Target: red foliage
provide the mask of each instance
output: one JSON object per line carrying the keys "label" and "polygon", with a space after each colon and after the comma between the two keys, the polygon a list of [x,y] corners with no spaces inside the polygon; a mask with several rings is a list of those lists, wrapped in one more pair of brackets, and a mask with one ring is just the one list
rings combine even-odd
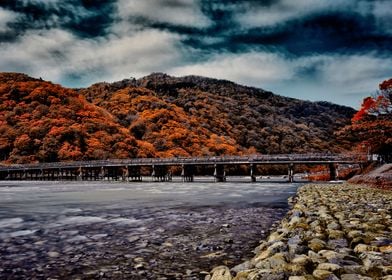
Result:
{"label": "red foliage", "polygon": [[357,143],[358,151],[374,153],[381,155],[386,161],[392,160],[392,82],[392,78],[379,85],[380,90],[375,97],[367,97],[364,99],[360,110],[356,113],[352,119],[352,124],[344,128],[341,132],[344,137],[352,139]]}
{"label": "red foliage", "polygon": [[364,98],[363,102],[359,111],[353,116],[352,121],[355,122],[362,120],[363,118],[369,114],[369,110],[374,109],[374,108],[377,104],[376,100],[375,100],[371,97],[367,97],[365,98]]}
{"label": "red foliage", "polygon": [[391,89],[392,87],[392,79],[388,79],[390,80],[386,80],[382,82],[379,86],[380,90],[384,90]]}

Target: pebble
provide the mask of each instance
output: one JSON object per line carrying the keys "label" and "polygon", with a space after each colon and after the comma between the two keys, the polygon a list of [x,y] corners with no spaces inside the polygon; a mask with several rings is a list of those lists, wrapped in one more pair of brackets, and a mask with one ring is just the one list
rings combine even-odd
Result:
{"label": "pebble", "polygon": [[[315,279],[326,280],[364,280],[371,279],[392,280],[392,191],[380,190],[363,186],[349,184],[329,185],[320,185],[308,184],[299,189],[295,198],[291,199],[292,208],[266,239],[253,251],[257,254],[248,262],[236,266],[231,270],[236,274],[233,280],[260,279],[279,279],[300,280]],[[224,279],[217,276],[213,280],[220,280]]]}
{"label": "pebble", "polygon": [[48,256],[52,258],[56,258],[60,256],[60,253],[54,251],[50,251],[49,253],[48,251]]}

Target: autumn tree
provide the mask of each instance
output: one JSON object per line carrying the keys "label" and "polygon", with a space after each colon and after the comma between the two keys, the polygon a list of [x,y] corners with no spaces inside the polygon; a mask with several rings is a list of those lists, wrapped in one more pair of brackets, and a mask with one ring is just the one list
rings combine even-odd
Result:
{"label": "autumn tree", "polygon": [[358,145],[356,149],[379,155],[383,161],[388,162],[392,161],[391,153],[392,155],[392,78],[383,82],[379,86],[379,91],[373,96],[364,98],[360,110],[353,116],[351,125],[346,126],[340,133],[345,137],[355,141]]}

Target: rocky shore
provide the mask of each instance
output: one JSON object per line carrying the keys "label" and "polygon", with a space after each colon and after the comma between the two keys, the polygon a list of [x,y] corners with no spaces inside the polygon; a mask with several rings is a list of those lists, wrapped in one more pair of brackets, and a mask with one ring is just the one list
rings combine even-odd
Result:
{"label": "rocky shore", "polygon": [[344,184],[342,185],[305,185],[299,189],[296,197],[291,200],[292,208],[281,222],[255,250],[255,255],[252,259],[230,269],[225,266],[215,267],[204,280],[225,280],[266,279],[270,280],[287,279],[291,280],[324,279],[358,280],[373,279],[392,280],[392,192],[356,185]]}

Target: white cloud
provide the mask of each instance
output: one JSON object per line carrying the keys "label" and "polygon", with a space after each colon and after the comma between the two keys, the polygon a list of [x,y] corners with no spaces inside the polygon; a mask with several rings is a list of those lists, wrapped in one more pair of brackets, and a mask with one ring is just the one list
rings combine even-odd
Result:
{"label": "white cloud", "polygon": [[343,89],[346,94],[368,91],[369,94],[374,92],[377,88],[379,83],[388,76],[392,76],[392,59],[390,58],[378,57],[371,53],[366,55],[339,55],[328,57],[321,57],[325,62],[320,70],[323,76],[324,82]]}
{"label": "white cloud", "polygon": [[8,24],[16,20],[18,16],[18,14],[12,11],[4,9],[0,7],[0,32],[5,32],[8,30],[9,30]]}
{"label": "white cloud", "polygon": [[[392,58],[377,57],[374,53],[359,55],[341,55],[337,54],[325,55],[313,55],[296,58],[290,58],[274,53],[261,53],[251,52],[242,54],[218,55],[208,61],[171,69],[169,72],[174,75],[198,75],[231,80],[235,82],[274,91],[275,93],[302,99],[317,100],[325,100],[337,103],[358,106],[362,98],[375,92],[380,82],[392,76]],[[309,73],[304,73],[304,69],[312,69],[313,75],[309,76]]]}
{"label": "white cloud", "polygon": [[32,32],[23,36],[18,43],[2,44],[0,50],[1,61],[0,62],[0,71],[9,71],[26,72],[31,75],[58,82],[67,83],[67,75],[72,74],[80,75],[83,82],[79,86],[85,86],[89,83],[104,80],[117,80],[134,75],[140,76],[148,74],[154,71],[163,71],[181,60],[180,53],[177,48],[178,36],[164,31],[151,30],[141,31],[127,37],[113,37],[98,40],[78,39],[70,33],[62,30],[51,30],[44,32]]}
{"label": "white cloud", "polygon": [[198,0],[150,0],[146,1],[134,0],[118,0],[118,12],[120,17],[124,20],[128,20],[135,17],[142,17],[158,23],[166,23],[183,26],[192,27],[206,27],[212,23],[202,12],[200,8],[200,4]]}
{"label": "white cloud", "polygon": [[261,85],[265,83],[291,78],[294,74],[288,66],[288,64],[284,57],[277,54],[269,53],[263,53],[249,52],[251,53],[237,54],[228,54],[217,55],[208,61],[196,64],[179,67],[171,70],[170,73],[174,75],[198,75],[222,79],[226,79],[250,85]]}

